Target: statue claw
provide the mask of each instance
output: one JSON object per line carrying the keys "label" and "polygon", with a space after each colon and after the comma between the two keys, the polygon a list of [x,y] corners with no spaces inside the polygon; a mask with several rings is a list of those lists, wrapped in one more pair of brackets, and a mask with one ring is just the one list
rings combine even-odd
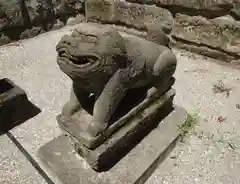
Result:
{"label": "statue claw", "polygon": [[106,123],[100,123],[96,121],[91,121],[88,126],[87,131],[91,136],[95,137],[102,133],[105,129],[106,131],[107,125]]}

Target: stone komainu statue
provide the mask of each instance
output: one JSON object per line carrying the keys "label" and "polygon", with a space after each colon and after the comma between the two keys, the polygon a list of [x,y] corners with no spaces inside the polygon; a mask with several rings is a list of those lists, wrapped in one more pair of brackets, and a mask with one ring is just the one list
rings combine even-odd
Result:
{"label": "stone komainu statue", "polygon": [[[94,96],[94,103],[92,111],[92,120],[88,122],[85,130],[90,136],[94,137],[99,135],[107,129],[109,125],[109,120],[116,109],[126,94],[128,90],[146,86],[150,86],[149,95],[153,92],[162,91],[172,78],[176,68],[177,61],[175,56],[169,48],[139,37],[119,32],[115,29],[107,26],[95,24],[83,23],[69,36],[63,36],[59,43],[57,44],[56,49],[58,53],[57,62],[61,70],[71,78],[73,82],[70,100],[64,106],[60,116],[70,118],[78,113],[84,104],[90,103],[90,96]],[[76,117],[68,126],[72,124],[78,123]]]}

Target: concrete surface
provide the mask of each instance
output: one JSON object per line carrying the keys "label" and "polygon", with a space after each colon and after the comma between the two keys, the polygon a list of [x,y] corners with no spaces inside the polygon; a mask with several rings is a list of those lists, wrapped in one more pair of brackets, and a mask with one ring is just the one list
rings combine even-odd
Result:
{"label": "concrete surface", "polygon": [[53,173],[57,175],[63,184],[140,184],[144,183],[155,169],[159,162],[163,161],[167,151],[168,153],[173,148],[180,135],[178,125],[182,124],[187,120],[188,116],[184,109],[176,107],[166,118],[162,120],[158,126],[152,131],[135,147],[122,159],[114,166],[109,171],[100,173],[94,171],[86,162],[83,158],[79,157],[69,141],[67,136],[61,136],[46,144],[39,150],[39,154],[44,164],[48,167],[52,169]]}
{"label": "concrete surface", "polygon": [[[239,106],[240,102],[239,98],[240,90],[240,73],[239,69],[221,65],[210,59],[180,51],[181,50],[174,50],[178,58],[178,65],[176,73],[176,88],[177,94],[174,101],[179,105],[187,109],[191,113],[196,115],[199,119],[197,126],[190,136],[186,138],[185,143],[180,144],[168,159],[159,168],[149,180],[148,184],[161,183],[171,183],[178,184],[199,183],[210,184],[221,183],[225,184],[232,183],[240,183],[239,147],[240,145],[240,111]],[[70,81],[58,68],[56,64],[56,58],[55,46],[61,36],[68,33],[74,27],[67,27],[60,30],[47,33],[31,39],[0,47],[0,77],[7,77],[11,79],[25,90],[30,100],[43,111],[40,114],[10,131],[25,149],[38,161],[36,154],[37,149],[61,133],[54,117],[60,112],[62,105],[69,99]],[[218,82],[218,80],[222,80],[227,87],[232,88],[228,98],[225,93],[214,94],[212,89],[214,84]],[[4,174],[9,171],[3,170]],[[4,149],[0,146],[0,150]]]}
{"label": "concrete surface", "polygon": [[17,148],[13,142],[5,135],[1,135],[3,136],[0,136],[0,183],[3,184],[44,184],[46,183],[44,179],[41,176],[33,167],[24,156]]}

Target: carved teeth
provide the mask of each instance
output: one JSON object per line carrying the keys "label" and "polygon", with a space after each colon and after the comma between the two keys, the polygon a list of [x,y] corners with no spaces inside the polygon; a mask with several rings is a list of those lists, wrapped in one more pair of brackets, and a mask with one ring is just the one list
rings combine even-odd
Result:
{"label": "carved teeth", "polygon": [[87,57],[75,57],[71,56],[70,59],[74,64],[81,65],[88,64],[86,63],[91,63],[88,59]]}

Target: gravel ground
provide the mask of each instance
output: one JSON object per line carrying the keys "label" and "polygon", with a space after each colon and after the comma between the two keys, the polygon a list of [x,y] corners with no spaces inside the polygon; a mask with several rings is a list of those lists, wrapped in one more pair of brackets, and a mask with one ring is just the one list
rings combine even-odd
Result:
{"label": "gravel ground", "polygon": [[[178,50],[174,50],[178,58],[178,67],[176,73],[176,82],[175,87],[177,91],[175,102],[186,109],[189,113],[197,119],[197,124],[192,132],[176,148],[158,169],[148,181],[148,184],[170,183],[179,184],[198,183],[210,184],[221,183],[228,184],[232,183],[236,184],[240,183],[240,177],[238,173],[240,172],[239,156],[240,146],[240,104],[240,99],[238,98],[240,93],[240,70],[238,69],[219,64],[211,59]],[[34,118],[15,128],[11,132],[29,153],[37,160],[36,152],[39,147],[60,134],[55,118],[60,111],[62,106],[69,97],[70,81],[59,69],[56,64],[55,46],[58,41],[64,34],[68,34],[76,25],[41,35],[34,38],[11,44],[7,46],[0,47],[0,77],[7,77],[11,79],[23,88],[27,93],[30,100],[42,110],[40,114]]]}
{"label": "gravel ground", "polygon": [[193,54],[175,50],[175,52],[178,57],[178,66],[176,74],[176,81],[175,86],[177,93],[175,99],[175,103],[185,108],[193,117],[197,119],[195,128],[192,131],[176,148],[158,169],[148,181],[148,184],[158,184],[160,183],[167,184],[240,184],[240,107],[240,71],[239,69],[219,64],[213,60]]}
{"label": "gravel ground", "polygon": [[47,184],[43,178],[41,176],[28,161],[24,156],[13,143],[6,135],[2,135],[1,137],[0,135],[0,183],[3,184]]}

